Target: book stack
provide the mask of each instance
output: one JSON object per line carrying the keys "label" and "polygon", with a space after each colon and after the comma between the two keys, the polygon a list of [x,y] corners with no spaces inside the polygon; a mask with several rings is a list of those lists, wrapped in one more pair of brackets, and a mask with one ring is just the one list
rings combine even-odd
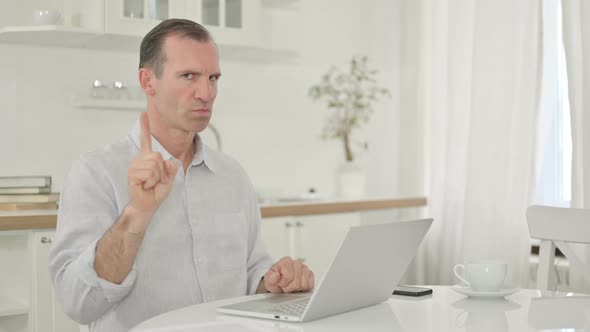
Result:
{"label": "book stack", "polygon": [[56,209],[60,194],[51,192],[51,176],[15,176],[13,177],[0,177],[0,210],[40,209]]}

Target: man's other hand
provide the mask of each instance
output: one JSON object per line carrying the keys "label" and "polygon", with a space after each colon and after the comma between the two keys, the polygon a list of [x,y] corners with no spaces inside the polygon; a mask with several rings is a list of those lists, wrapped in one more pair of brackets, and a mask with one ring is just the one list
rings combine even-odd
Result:
{"label": "man's other hand", "polygon": [[289,257],[284,257],[274,264],[264,276],[259,288],[259,292],[267,291],[273,293],[280,293],[303,292],[309,291],[313,289],[315,284],[314,273],[304,264]]}

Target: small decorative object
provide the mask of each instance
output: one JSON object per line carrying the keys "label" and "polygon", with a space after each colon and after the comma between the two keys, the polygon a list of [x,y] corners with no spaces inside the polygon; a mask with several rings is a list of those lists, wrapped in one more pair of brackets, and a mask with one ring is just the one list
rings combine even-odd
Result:
{"label": "small decorative object", "polygon": [[[338,175],[337,190],[340,195],[346,197],[355,197],[363,194],[365,182],[362,167],[355,163],[355,156],[352,146],[352,134],[354,130],[359,128],[370,119],[373,111],[373,103],[377,101],[384,96],[390,96],[389,90],[378,86],[375,78],[378,71],[369,67],[367,56],[355,56],[351,59],[348,72],[344,72],[334,67],[322,76],[320,84],[310,87],[309,96],[314,100],[321,100],[325,101],[327,108],[333,110],[328,119],[323,129],[322,138],[327,139],[337,139],[342,140],[346,162],[338,168]],[[367,149],[367,143],[359,142],[360,148]]]}
{"label": "small decorative object", "polygon": [[47,9],[42,9],[38,10],[35,10],[32,15],[34,24],[37,25],[48,25],[61,24],[62,16],[60,11]]}
{"label": "small decorative object", "polygon": [[130,99],[131,97],[129,90],[127,86],[124,82],[120,81],[117,81],[113,82],[112,88],[110,92],[110,98],[115,99]]}
{"label": "small decorative object", "polygon": [[89,95],[92,98],[100,98],[100,99],[108,97],[108,88],[104,82],[99,80],[94,80],[92,83],[90,90]]}

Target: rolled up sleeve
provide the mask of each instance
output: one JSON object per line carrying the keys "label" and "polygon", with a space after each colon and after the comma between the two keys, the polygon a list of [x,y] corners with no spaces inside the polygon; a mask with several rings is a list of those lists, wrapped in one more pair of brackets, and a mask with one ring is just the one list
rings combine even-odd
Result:
{"label": "rolled up sleeve", "polygon": [[266,249],[262,239],[261,230],[261,213],[257,195],[249,179],[245,187],[249,188],[248,218],[250,227],[249,236],[248,271],[248,294],[255,294],[258,288],[260,282],[265,273],[269,270],[273,263],[271,258]]}
{"label": "rolled up sleeve", "polygon": [[87,324],[98,319],[116,303],[126,296],[132,288],[136,278],[136,269],[132,270],[119,286],[97,276],[94,266],[96,247],[98,242],[106,231],[115,223],[119,216],[111,180],[106,172],[101,172],[91,166],[87,161],[82,158],[73,164],[63,187],[58,214],[58,223],[53,245],[49,254],[49,271],[56,295],[64,310],[71,318],[80,323]]}

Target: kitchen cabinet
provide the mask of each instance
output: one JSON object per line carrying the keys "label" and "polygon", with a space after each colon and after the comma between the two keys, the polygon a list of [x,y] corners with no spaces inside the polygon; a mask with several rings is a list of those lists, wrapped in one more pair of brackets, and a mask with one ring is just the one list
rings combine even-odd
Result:
{"label": "kitchen cabinet", "polygon": [[186,12],[187,18],[201,23],[211,32],[215,39],[225,44],[244,46],[260,45],[260,20],[261,4],[259,0],[190,0],[186,4]]}
{"label": "kitchen cabinet", "polygon": [[70,319],[63,311],[61,304],[59,304],[55,296],[50,280],[48,269],[48,257],[55,231],[41,231],[39,232],[31,232],[32,262],[32,306],[31,314],[34,325],[34,331],[41,332],[74,332],[80,330],[79,324]]}
{"label": "kitchen cabinet", "polygon": [[0,231],[0,263],[3,267],[0,278],[2,282],[0,289],[0,331],[23,332],[80,332],[80,325],[68,318],[55,298],[49,277],[47,259],[54,231],[44,231],[28,230],[26,231]]}
{"label": "kitchen cabinet", "polygon": [[289,34],[293,25],[297,23],[297,7],[293,5],[299,0],[282,1],[256,0],[89,0],[81,2],[74,2],[67,0],[63,3],[69,3],[67,10],[63,10],[69,24],[34,26],[0,26],[0,43],[115,51],[137,53],[143,36],[163,19],[175,17],[191,19],[204,24],[211,32],[219,48],[221,60],[228,60],[252,63],[267,63],[272,62],[293,63],[299,60],[297,48],[300,43],[297,37]]}
{"label": "kitchen cabinet", "polygon": [[[122,35],[143,36],[161,21],[173,17],[182,17],[182,14],[185,10],[185,0],[110,0],[104,2],[104,12],[105,32]],[[99,15],[100,13],[89,13],[86,15]]]}
{"label": "kitchen cabinet", "polygon": [[302,261],[314,271],[318,282],[325,272],[350,227],[398,220],[406,220],[423,218],[427,200],[421,197],[416,198],[386,199],[388,198],[344,201],[304,201],[297,203],[275,204],[263,204],[262,209],[262,238],[269,253],[275,261],[286,255]]}
{"label": "kitchen cabinet", "polygon": [[[0,231],[0,264],[12,267],[8,269],[3,269],[2,284],[11,286],[0,290],[0,331],[29,332],[80,332],[80,325],[68,318],[57,301],[50,280],[48,269],[48,256],[55,232],[53,229],[40,230]],[[276,261],[285,255],[304,261],[315,273],[317,282],[321,278],[350,225],[359,225],[360,219],[358,214],[329,214],[331,215],[263,218],[262,236],[270,253]],[[35,220],[35,225],[43,225],[44,220]]]}
{"label": "kitchen cabinet", "polygon": [[[18,210],[16,211],[0,211],[0,278],[0,331],[20,332],[47,331],[73,332],[86,330],[66,316],[56,299],[51,286],[47,267],[48,263],[47,259],[50,247],[53,240],[57,210]],[[345,235],[349,227],[366,223],[366,213],[391,210],[412,210],[412,217],[419,217],[420,211],[428,203],[425,198],[390,198],[353,201],[325,201],[279,204],[266,204],[261,207],[262,223],[261,235],[269,252],[276,261],[285,255],[304,261],[315,273],[317,283],[322,277]],[[378,220],[389,220],[389,217],[379,216]],[[405,214],[402,219],[406,219],[411,215]]]}
{"label": "kitchen cabinet", "polygon": [[266,218],[262,220],[262,237],[269,253],[275,261],[286,255],[303,262],[313,270],[318,282],[327,269],[347,231],[350,227],[360,225],[361,219],[358,214],[329,214],[331,215]]}
{"label": "kitchen cabinet", "polygon": [[30,265],[25,263],[28,261],[28,241],[27,232],[19,231],[5,231],[0,233],[0,325],[0,331],[28,332],[30,304],[29,295],[29,285],[27,277],[30,273]]}
{"label": "kitchen cabinet", "polygon": [[143,36],[161,21],[170,18],[186,18],[201,23],[210,31],[217,41],[223,44],[251,46],[257,44],[257,38],[259,27],[259,15],[261,8],[260,0],[143,0],[114,0],[105,2],[105,32],[124,35]]}
{"label": "kitchen cabinet", "polygon": [[52,288],[49,281],[49,275],[47,266],[48,258],[48,254],[54,232],[34,232],[31,234],[32,244],[32,307],[31,314],[35,327],[35,331],[40,331],[44,329],[47,331],[53,331],[53,295]]}
{"label": "kitchen cabinet", "polygon": [[290,224],[292,221],[292,217],[278,217],[280,218],[262,219],[261,235],[266,248],[268,252],[275,261],[285,256],[292,256],[290,243],[291,233]]}

